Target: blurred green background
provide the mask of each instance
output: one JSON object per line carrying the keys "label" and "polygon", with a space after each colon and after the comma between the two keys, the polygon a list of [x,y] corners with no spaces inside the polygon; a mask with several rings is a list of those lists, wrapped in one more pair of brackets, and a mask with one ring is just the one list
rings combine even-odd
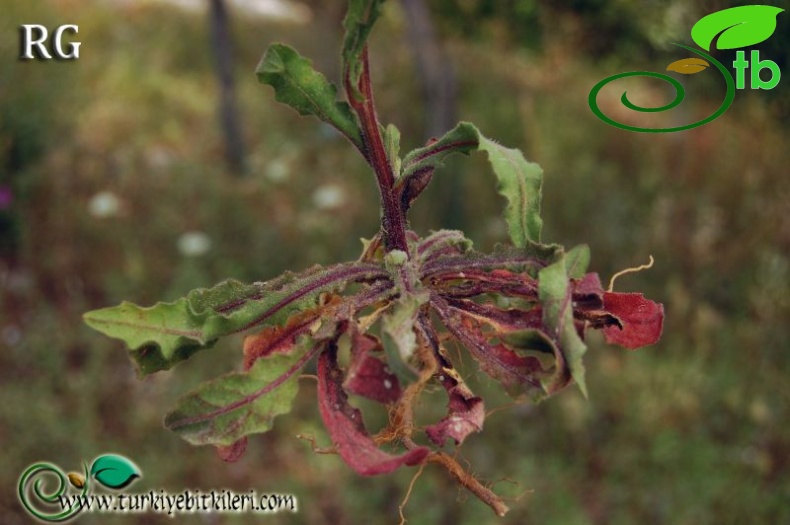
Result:
{"label": "blurred green background", "polygon": [[[224,464],[210,448],[194,448],[162,427],[162,417],[175,398],[207,378],[240,366],[240,340],[225,341],[174,370],[138,380],[121,344],[89,330],[81,322],[82,312],[128,300],[147,305],[229,277],[263,281],[289,269],[353,259],[378,226],[377,193],[371,175],[349,145],[325,127],[275,102],[270,88],[257,84],[253,70],[268,43],[285,40],[336,82],[344,1],[310,0],[274,12],[273,2],[228,2],[236,99],[246,171],[227,167],[224,137],[217,115],[219,92],[205,1],[4,0],[0,20],[0,471],[0,521],[7,525],[32,522],[16,500],[17,479],[27,465],[46,459],[69,471],[107,451],[132,457],[144,474],[129,491],[201,489],[294,493],[300,503],[297,515],[81,516],[79,523],[398,523],[398,509],[415,469],[371,479],[357,477],[336,456],[316,455],[296,434],[309,434],[328,445],[315,404],[315,383],[303,380],[294,413],[277,419],[274,431],[251,439],[247,455],[237,464]],[[371,42],[371,58],[380,118],[401,128],[405,149],[420,145],[449,118],[471,121],[505,145],[518,148],[544,168],[544,239],[569,246],[586,241],[593,252],[592,268],[604,277],[655,256],[654,269],[618,280],[618,291],[642,291],[665,305],[667,317],[661,343],[633,353],[607,346],[594,333],[587,356],[589,402],[574,388],[538,406],[522,405],[495,412],[461,450],[475,473],[512,499],[510,515],[501,520],[435,468],[426,468],[405,510],[409,523],[660,524],[790,524],[790,386],[787,381],[790,341],[790,77],[770,92],[742,90],[726,114],[709,125],[672,135],[623,132],[596,119],[587,105],[587,92],[605,76],[636,69],[659,71],[685,55],[667,42],[691,43],[689,29],[701,16],[738,2],[638,1],[436,0],[429,3],[433,40],[415,37],[414,1],[390,1]],[[482,250],[506,238],[498,198],[483,158],[451,160],[413,211],[412,227],[422,234],[441,226],[464,229]],[[19,25],[78,23],[81,58],[76,61],[19,61]],[[711,114],[724,98],[720,79],[712,72],[687,80],[686,122]],[[789,77],[790,26],[785,12],[774,37],[759,47]],[[465,366],[491,410],[509,402],[467,359]],[[662,104],[670,95],[646,81],[631,86]],[[426,70],[412,54],[421,45],[434,55]],[[441,413],[446,399],[439,393],[426,400]]]}

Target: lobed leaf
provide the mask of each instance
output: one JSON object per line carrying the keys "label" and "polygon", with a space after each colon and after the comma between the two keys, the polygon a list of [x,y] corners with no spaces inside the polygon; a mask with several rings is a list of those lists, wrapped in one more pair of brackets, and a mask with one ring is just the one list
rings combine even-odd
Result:
{"label": "lobed leaf", "polygon": [[369,476],[388,473],[403,465],[411,466],[422,463],[430,451],[427,447],[417,447],[397,456],[388,453],[378,448],[365,428],[361,412],[348,403],[348,398],[342,386],[343,374],[337,363],[337,347],[335,342],[331,342],[319,357],[317,373],[318,377],[318,402],[321,415],[336,450],[343,460],[360,475]]}
{"label": "lobed leaf", "polygon": [[125,301],[119,306],[92,311],[84,314],[84,321],[91,327],[111,337],[123,340],[129,348],[130,356],[136,364],[140,375],[144,375],[171,368],[174,364],[187,359],[196,352],[214,346],[217,336],[212,337],[203,328],[210,314],[197,315],[192,311],[186,298],[170,303],[158,303],[151,307],[144,308]]}
{"label": "lobed leaf", "polygon": [[[411,188],[413,178],[423,177],[442,165],[444,158],[453,153],[467,154],[474,150],[486,152],[498,182],[497,189],[507,200],[504,215],[512,243],[518,248],[525,248],[531,244],[539,243],[542,225],[540,214],[540,207],[542,180],[542,170],[538,165],[527,161],[519,150],[504,147],[482,135],[474,125],[463,121],[439,139],[422,148],[410,152],[403,160],[402,174],[398,184],[398,189]],[[409,194],[409,203],[416,198],[416,194]]]}
{"label": "lobed leaf", "polygon": [[260,82],[272,86],[275,90],[275,99],[290,106],[302,115],[312,115],[335,127],[355,144],[358,148],[362,148],[362,139],[357,122],[348,104],[337,100],[337,89],[320,73],[314,70],[311,61],[303,57],[295,50],[284,44],[273,44],[267,50],[256,69],[256,74]]}
{"label": "lobed leaf", "polygon": [[161,303],[145,308],[126,302],[118,306],[85,313],[84,320],[89,326],[109,336],[123,340],[127,345],[141,375],[168,369],[202,349],[210,348],[219,337],[244,330],[265,322],[274,325],[282,324],[295,313],[316,307],[319,295],[328,292],[339,292],[352,282],[387,278],[387,274],[379,266],[360,263],[345,263],[326,268],[316,266],[298,274],[288,272],[268,282],[245,285],[233,280],[225,281],[210,289],[195,290],[186,297],[170,303]]}
{"label": "lobed leaf", "polygon": [[198,388],[179,399],[175,408],[165,416],[165,426],[192,444],[201,445],[232,446],[249,434],[266,432],[271,428],[274,418],[278,415],[289,412],[298,390],[298,372],[317,351],[320,346],[308,337],[301,337],[288,353],[279,352],[257,360],[249,370],[226,374],[214,380],[202,384]]}
{"label": "lobed leaf", "polygon": [[519,150],[506,148],[492,141],[480,136],[480,149],[486,151],[498,180],[498,190],[508,201],[504,214],[511,240],[516,247],[523,248],[532,243],[539,243],[541,234],[542,222],[540,215],[540,209],[542,178],[542,169],[536,164],[527,161]]}

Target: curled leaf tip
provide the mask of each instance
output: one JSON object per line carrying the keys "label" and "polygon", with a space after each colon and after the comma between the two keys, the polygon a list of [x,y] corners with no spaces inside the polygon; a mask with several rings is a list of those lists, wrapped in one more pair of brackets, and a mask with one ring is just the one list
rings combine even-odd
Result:
{"label": "curled leaf tip", "polygon": [[660,339],[663,329],[664,312],[663,305],[647,299],[640,293],[618,293],[604,292],[604,309],[619,320],[620,326],[612,325],[604,327],[603,331],[607,343],[614,343],[629,349],[635,349],[654,344]]}

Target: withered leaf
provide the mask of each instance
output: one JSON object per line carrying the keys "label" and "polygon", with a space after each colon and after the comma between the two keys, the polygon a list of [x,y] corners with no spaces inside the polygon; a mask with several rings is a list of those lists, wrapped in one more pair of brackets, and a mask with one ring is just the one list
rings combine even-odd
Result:
{"label": "withered leaf", "polygon": [[444,444],[446,438],[452,438],[456,444],[461,444],[469,434],[481,431],[485,417],[484,402],[482,398],[474,395],[455,370],[449,367],[443,367],[437,377],[447,391],[449,397],[448,408],[448,415],[435,424],[427,426],[425,430],[431,441],[440,446]]}
{"label": "withered leaf", "polygon": [[603,330],[607,342],[617,344],[629,349],[635,349],[656,343],[660,338],[662,332],[664,315],[663,305],[647,299],[640,293],[624,293],[604,292],[604,309],[619,320],[622,328],[616,325],[606,326]]}
{"label": "withered leaf", "polygon": [[370,354],[374,352],[384,353],[381,342],[374,336],[362,334],[355,334],[352,338],[351,362],[344,381],[343,386],[347,392],[365,397],[384,404],[393,403],[399,399],[402,392],[400,382],[397,376],[390,371],[384,362]]}
{"label": "withered leaf", "polygon": [[342,372],[338,366],[336,341],[329,343],[318,359],[318,400],[321,416],[338,453],[347,464],[360,475],[369,476],[388,473],[403,465],[411,466],[421,463],[431,451],[426,447],[418,447],[407,451],[400,455],[392,455],[378,448],[365,428],[360,411],[349,404],[347,395],[342,386]]}

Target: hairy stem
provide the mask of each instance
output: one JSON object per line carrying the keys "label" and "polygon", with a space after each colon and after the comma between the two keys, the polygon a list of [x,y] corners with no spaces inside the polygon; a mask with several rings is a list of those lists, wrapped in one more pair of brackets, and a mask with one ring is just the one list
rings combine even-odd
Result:
{"label": "hairy stem", "polygon": [[405,218],[394,188],[395,179],[392,167],[388,159],[381,134],[378,119],[376,115],[369,72],[367,45],[361,55],[363,68],[357,88],[361,92],[363,99],[359,100],[356,96],[354,86],[350,86],[349,71],[345,71],[345,86],[349,102],[359,118],[366,152],[366,158],[375,171],[380,194],[382,210],[382,229],[386,251],[399,250],[409,253],[405,230]]}
{"label": "hairy stem", "polygon": [[483,484],[472,475],[465,471],[457,461],[449,455],[443,452],[435,452],[426,457],[426,462],[431,463],[437,463],[445,468],[451,476],[479,499],[490,507],[498,516],[503,517],[510,509],[499,496]]}
{"label": "hairy stem", "polygon": [[[405,390],[400,401],[390,416],[390,424],[379,441],[384,443],[398,437],[407,449],[415,449],[420,446],[412,438],[415,427],[413,410],[420,393],[428,382],[434,375],[441,364],[447,362],[440,352],[438,346],[438,342],[426,316],[422,315],[418,324],[421,343],[417,353],[422,366],[418,380]],[[500,497],[463,468],[453,457],[443,452],[433,452],[425,458],[425,463],[436,463],[444,467],[454,479],[491,508],[498,516],[502,517],[510,510]]]}

